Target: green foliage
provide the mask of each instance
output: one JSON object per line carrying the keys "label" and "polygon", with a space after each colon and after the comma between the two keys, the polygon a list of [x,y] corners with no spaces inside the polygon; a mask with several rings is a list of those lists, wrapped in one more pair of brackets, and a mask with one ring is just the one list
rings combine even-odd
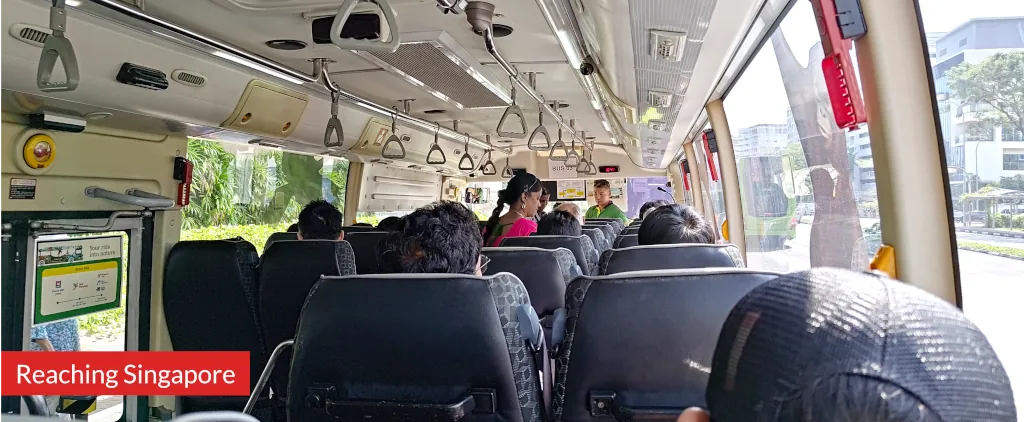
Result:
{"label": "green foliage", "polygon": [[208,227],[187,230],[183,230],[181,234],[181,240],[213,240],[226,239],[240,237],[248,241],[254,245],[259,253],[263,251],[266,241],[272,233],[287,231],[288,226],[292,223],[284,222],[285,223],[262,225],[231,225]]}
{"label": "green foliage", "polygon": [[124,332],[125,326],[125,304],[123,299],[120,307],[106,311],[90,314],[79,318],[79,330],[90,336],[115,336]]}
{"label": "green foliage", "polygon": [[1012,216],[1012,228],[1011,225],[1011,215],[1005,214],[998,214],[988,213],[988,221],[994,221],[994,228],[1019,229],[1024,229],[1024,215],[1018,215]]}
{"label": "green foliage", "polygon": [[973,242],[958,241],[957,245],[959,249],[982,252],[992,252],[1024,259],[1024,249],[1010,247],[998,246],[988,244]]}
{"label": "green foliage", "polygon": [[1002,188],[1007,189],[1022,191],[1024,191],[1024,175],[1016,175],[1012,177],[1001,177],[997,185]]}
{"label": "green foliage", "polygon": [[382,218],[375,213],[369,212],[361,212],[357,214],[356,223],[365,223],[370,224],[375,227],[377,226]]}
{"label": "green foliage", "polygon": [[979,123],[969,130],[968,136],[978,139],[984,137],[992,127],[1012,128],[1024,132],[1024,51],[998,53],[976,64],[963,63],[949,70],[946,75],[954,95],[961,103],[986,105],[992,107],[979,113]]}
{"label": "green foliage", "polygon": [[794,142],[787,145],[782,151],[782,155],[790,157],[790,162],[794,171],[807,168],[807,161],[803,149],[802,144],[798,142]]}

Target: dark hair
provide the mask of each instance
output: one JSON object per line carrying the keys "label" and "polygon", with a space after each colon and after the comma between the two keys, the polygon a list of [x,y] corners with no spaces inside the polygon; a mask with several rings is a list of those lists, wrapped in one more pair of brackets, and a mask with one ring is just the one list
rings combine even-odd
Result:
{"label": "dark hair", "polygon": [[300,230],[299,229],[298,223],[293,223],[287,228],[286,232],[292,233],[296,233]]}
{"label": "dark hair", "polygon": [[498,191],[498,199],[497,204],[485,227],[484,234],[484,239],[489,238],[496,227],[505,205],[511,206],[521,199],[521,195],[525,193],[541,192],[543,187],[538,178],[532,174],[525,172],[520,172],[510,179],[507,185],[504,189]]}
{"label": "dark hair", "polygon": [[318,239],[329,240],[336,240],[342,235],[342,225],[343,217],[340,211],[332,204],[322,199],[318,199],[310,202],[303,208],[299,215],[298,222],[298,231],[302,238],[306,240]]}
{"label": "dark hair", "polygon": [[472,211],[458,202],[441,201],[423,207],[400,219],[396,228],[381,241],[378,251],[380,256],[379,269],[380,273],[444,273],[475,274],[482,243],[481,235]]}
{"label": "dark hair", "polygon": [[604,179],[599,179],[594,182],[594,189],[606,188],[610,189],[610,184],[608,180]]}
{"label": "dark hair", "polygon": [[580,222],[571,213],[564,211],[554,211],[545,215],[538,223],[537,235],[559,235],[578,236],[582,235]]}
{"label": "dark hair", "polygon": [[386,231],[390,231],[397,230],[401,219],[399,217],[391,216],[385,218],[378,223],[377,228]]}
{"label": "dark hair", "polygon": [[642,220],[648,211],[654,208],[661,207],[659,206],[669,205],[669,202],[662,200],[655,200],[653,201],[649,201],[642,205],[639,211],[637,218]]}
{"label": "dark hair", "polygon": [[779,400],[777,413],[773,420],[782,421],[814,420],[828,414],[828,420],[838,422],[937,422],[942,419],[912,392],[891,383],[867,375],[853,374],[840,374],[817,380],[807,387],[792,392]]}
{"label": "dark hair", "polygon": [[670,204],[656,208],[649,212],[639,228],[637,241],[639,245],[675,244],[686,243],[715,243],[715,236],[713,226],[691,207],[677,204]]}
{"label": "dark hair", "polygon": [[373,225],[369,223],[359,222],[361,223],[357,223],[353,224],[353,227],[373,227]]}
{"label": "dark hair", "polygon": [[546,187],[542,187],[541,194],[541,196],[550,196],[550,194]]}

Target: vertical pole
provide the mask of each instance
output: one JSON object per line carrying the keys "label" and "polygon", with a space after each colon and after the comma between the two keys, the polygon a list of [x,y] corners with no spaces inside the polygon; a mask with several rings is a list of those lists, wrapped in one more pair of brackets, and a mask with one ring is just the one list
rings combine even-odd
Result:
{"label": "vertical pole", "polygon": [[731,134],[722,99],[717,99],[708,103],[706,107],[711,123],[717,139],[718,149],[718,158],[720,169],[721,183],[724,195],[730,242],[736,245],[740,250],[745,262],[747,261],[745,233],[740,193],[738,173]]}
{"label": "vertical pole", "polygon": [[940,134],[936,99],[920,17],[914,1],[860,0],[868,30],[864,37],[856,41],[856,50],[871,134],[870,140],[875,164],[883,243],[893,248],[897,275],[901,280],[922,288],[952,303],[959,303],[958,260],[952,222],[951,202],[944,149]]}

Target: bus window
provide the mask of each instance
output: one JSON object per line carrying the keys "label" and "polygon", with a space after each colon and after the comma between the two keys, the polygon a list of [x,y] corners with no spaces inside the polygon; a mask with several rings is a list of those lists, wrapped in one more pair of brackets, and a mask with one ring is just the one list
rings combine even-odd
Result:
{"label": "bus window", "polygon": [[197,139],[190,139],[188,145],[188,157],[194,164],[191,203],[183,209],[181,240],[204,240],[242,237],[255,245],[257,251],[262,251],[267,238],[273,233],[286,231],[289,226],[297,222],[298,214],[306,203],[322,197],[343,211],[349,161],[343,158],[299,154],[255,145]]}
{"label": "bus window", "polygon": [[628,205],[627,216],[632,219],[638,218],[640,209],[646,202],[660,200],[670,203],[676,203],[671,193],[671,189],[667,187],[668,181],[668,177],[648,177],[646,178],[628,178],[626,184],[626,202]]}
{"label": "bus window", "polygon": [[724,101],[731,129],[740,185],[748,266],[755,268],[785,272],[823,266],[866,269],[874,253],[880,245],[880,234],[871,230],[880,221],[872,210],[876,195],[868,128],[863,126],[856,130],[842,130],[836,126],[820,65],[823,53],[811,5],[807,2],[797,2],[752,61]]}
{"label": "bus window", "polygon": [[1024,272],[1024,164],[1024,112],[1024,100],[1019,93],[1020,73],[1024,66],[1024,4],[1011,0],[982,0],[963,3],[934,0],[920,0],[920,7],[928,44],[940,121],[958,251],[961,300],[965,314],[985,333],[1003,364],[1017,394],[1018,415],[1024,412],[1020,391],[1024,388],[1024,344],[1020,343],[1019,328],[1006,314],[1019,306],[1024,294],[1021,276]]}

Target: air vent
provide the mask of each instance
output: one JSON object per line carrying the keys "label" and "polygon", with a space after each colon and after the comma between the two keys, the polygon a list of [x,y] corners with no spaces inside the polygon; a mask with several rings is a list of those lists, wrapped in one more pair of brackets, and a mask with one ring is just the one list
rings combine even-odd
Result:
{"label": "air vent", "polygon": [[657,59],[677,62],[681,61],[683,54],[686,41],[686,33],[657,30],[650,30],[650,54]]}
{"label": "air vent", "polygon": [[187,70],[178,69],[173,71],[171,75],[173,80],[184,85],[196,87],[201,87],[205,85],[206,81],[206,77],[195,72]]}
{"label": "air vent", "polygon": [[651,120],[648,122],[648,126],[651,130],[658,131],[664,131],[666,127],[666,125],[665,121],[659,120]]}
{"label": "air vent", "polygon": [[43,27],[32,25],[18,23],[11,26],[9,32],[11,36],[18,40],[37,47],[42,47],[48,37],[52,32],[48,29]]}
{"label": "air vent", "polygon": [[652,90],[648,92],[648,101],[649,105],[659,108],[668,108],[671,104],[673,98],[673,94],[668,92]]}

